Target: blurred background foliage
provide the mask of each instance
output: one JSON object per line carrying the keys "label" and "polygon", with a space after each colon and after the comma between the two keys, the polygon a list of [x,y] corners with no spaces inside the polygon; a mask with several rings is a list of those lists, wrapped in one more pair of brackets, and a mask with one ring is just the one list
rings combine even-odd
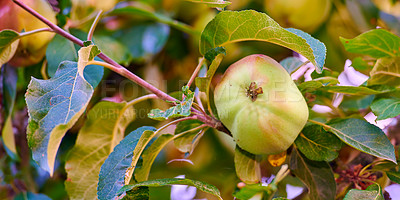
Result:
{"label": "blurred background foliage", "polygon": [[[199,40],[201,32],[206,25],[219,11],[205,5],[181,0],[150,0],[128,1],[109,0],[105,1],[87,0],[48,0],[56,14],[57,23],[77,37],[84,39],[99,9],[106,11],[94,34],[94,42],[106,54],[155,86],[178,97],[177,91],[187,82],[196,66],[199,56]],[[237,10],[252,9],[267,13],[283,27],[295,27],[308,32],[327,45],[327,54],[325,75],[337,77],[343,69],[347,59],[352,60],[354,68],[367,75],[374,64],[369,57],[352,54],[345,51],[338,37],[352,38],[366,31],[378,27],[382,27],[400,36],[400,2],[392,0],[233,0],[226,10]],[[74,144],[79,130],[83,124],[85,116],[67,133],[63,140],[57,157],[55,174],[52,178],[38,167],[31,158],[26,139],[27,113],[24,95],[31,76],[42,79],[53,76],[61,60],[75,60],[78,47],[59,36],[55,36],[46,49],[46,57],[23,68],[3,67],[0,85],[3,92],[6,70],[15,75],[8,77],[17,81],[15,104],[12,114],[12,129],[15,135],[18,157],[9,157],[6,148],[0,148],[0,199],[45,199],[33,193],[42,193],[53,199],[69,199],[63,185],[66,175],[64,167],[67,154]],[[223,134],[218,134],[213,130],[208,130],[191,155],[184,155],[171,144],[158,156],[149,179],[173,177],[184,174],[189,178],[205,181],[218,187],[224,199],[231,199],[236,185],[239,180],[236,176],[233,161],[234,142]],[[108,70],[104,70],[103,80],[99,83],[88,109],[101,100],[128,101],[147,93],[143,88]],[[278,61],[293,55],[292,51],[273,44],[262,42],[241,42],[228,45],[226,56],[214,77],[213,84],[217,83],[226,68],[241,57],[256,53],[269,55]],[[147,118],[147,114],[154,106],[165,110],[167,103],[157,100],[142,102],[136,106],[136,120],[126,129],[127,133],[143,125],[161,126],[158,122]],[[151,189],[151,194],[154,199],[169,199],[171,190],[167,188]],[[4,100],[1,105],[0,128],[5,122]],[[266,161],[264,173],[271,173],[275,170]],[[350,110],[355,107],[349,101],[341,107]],[[289,179],[284,182],[302,186],[298,180]],[[200,192],[196,198],[214,198]],[[369,105],[368,99],[362,99],[363,104]],[[5,98],[2,92],[0,100]],[[173,128],[165,131],[173,132]],[[319,76],[314,73],[313,77]]]}

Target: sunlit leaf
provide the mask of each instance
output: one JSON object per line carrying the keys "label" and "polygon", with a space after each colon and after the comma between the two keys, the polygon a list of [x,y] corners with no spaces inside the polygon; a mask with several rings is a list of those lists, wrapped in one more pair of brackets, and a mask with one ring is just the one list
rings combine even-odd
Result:
{"label": "sunlit leaf", "polygon": [[169,134],[166,134],[159,136],[148,148],[144,150],[141,156],[143,160],[143,165],[138,168],[135,169],[135,174],[134,176],[137,182],[147,181],[150,171],[152,165],[157,156],[160,152],[165,146],[166,145],[173,140],[173,135]]}
{"label": "sunlit leaf", "polygon": [[84,70],[87,65],[88,62],[94,60],[94,59],[97,55],[101,53],[97,46],[93,45],[89,45],[89,46],[81,48],[78,52],[78,72],[83,78],[84,76]]}
{"label": "sunlit leaf", "polygon": [[121,194],[130,190],[134,188],[142,186],[153,187],[159,187],[173,185],[184,185],[193,186],[202,191],[212,195],[216,196],[217,198],[222,200],[222,198],[218,189],[214,186],[209,184],[202,181],[193,180],[189,179],[171,178],[165,178],[167,179],[162,179],[152,180],[136,183],[134,184],[126,185],[122,188],[119,190],[118,195],[122,195]]}
{"label": "sunlit leaf", "polygon": [[53,173],[56,153],[63,137],[68,129],[70,129],[84,111],[93,93],[93,88],[78,72],[78,66],[76,62],[65,61],[61,64],[53,78],[46,80],[40,80],[32,78],[26,93],[26,100],[29,113],[29,124],[27,128],[27,133],[28,143],[32,151],[33,159],[44,169],[51,174]]}
{"label": "sunlit leaf", "polygon": [[360,54],[369,55],[375,58],[388,57],[393,57],[400,56],[400,37],[399,37],[388,31],[383,29],[373,29],[375,30],[368,31],[352,39],[339,38],[347,51],[352,53],[356,53]]}
{"label": "sunlit leaf", "polygon": [[293,173],[308,187],[311,200],[331,200],[335,199],[336,189],[336,184],[332,170],[327,162],[313,161],[308,159],[304,156],[296,149],[294,148],[291,155],[290,164],[290,168]]}
{"label": "sunlit leaf", "polygon": [[[197,131],[190,132],[181,137],[176,138],[174,141],[175,147],[180,151],[184,153],[188,153],[191,154],[194,148],[197,144],[199,140],[204,132],[201,130],[195,130]],[[176,135],[183,132],[188,131],[201,125],[202,124],[200,121],[196,120],[187,120],[181,122],[177,124],[177,126],[175,130],[175,135]]]}
{"label": "sunlit leaf", "polygon": [[206,92],[207,97],[209,94],[209,89],[211,82],[212,78],[214,75],[223,58],[224,58],[224,54],[222,53],[220,54],[218,54],[212,62],[208,70],[207,71],[206,77],[198,77],[195,79],[195,83],[197,87],[198,87],[200,91],[205,92]]}
{"label": "sunlit leaf", "polygon": [[240,147],[236,146],[234,159],[235,165],[236,173],[240,180],[244,182],[245,183],[250,184],[259,183],[261,180],[261,175],[260,166],[256,159],[256,156],[241,149]]}
{"label": "sunlit leaf", "polygon": [[400,85],[400,57],[397,57],[393,58],[382,58],[378,59],[375,65],[371,71],[370,74],[371,78],[368,81],[368,85],[386,85],[395,86],[395,87]]}
{"label": "sunlit leaf", "polygon": [[385,173],[387,174],[387,175],[390,180],[396,183],[400,184],[400,171],[389,171]]}
{"label": "sunlit leaf", "polygon": [[196,3],[201,3],[206,5],[210,7],[217,8],[224,8],[229,5],[231,4],[231,2],[222,0],[185,0],[188,1]]}
{"label": "sunlit leaf", "polygon": [[179,117],[188,116],[191,114],[191,109],[194,98],[195,93],[189,90],[188,86],[183,86],[182,89],[183,93],[185,96],[182,102],[177,102],[178,105],[174,106],[170,108],[165,111],[159,109],[155,109],[151,110],[148,114],[148,117],[152,119],[162,121],[171,118]]}
{"label": "sunlit leaf", "polygon": [[[326,50],[324,45],[315,39],[311,42],[310,37],[302,38],[306,35],[302,33],[298,35],[281,27],[271,18],[267,15],[253,10],[247,10],[243,11],[225,11],[221,12],[210,22],[208,24],[202,33],[200,43],[200,51],[203,55],[208,51],[219,46],[224,46],[229,43],[250,40],[262,41],[269,42],[283,46],[299,53],[305,57],[316,66],[317,71],[321,72],[325,61]],[[318,44],[318,46],[314,46],[314,44]]]}
{"label": "sunlit leaf", "polygon": [[334,135],[324,130],[323,127],[316,125],[311,125],[304,128],[298,137],[296,138],[295,143],[297,147],[308,159],[316,161],[331,161],[337,157],[342,146],[342,142]]}
{"label": "sunlit leaf", "polygon": [[140,149],[144,149],[143,143],[139,145],[139,140],[144,136],[152,135],[156,129],[152,127],[145,126],[135,130],[128,135],[116,146],[111,154],[107,158],[101,168],[99,175],[99,180],[97,188],[97,195],[100,200],[105,200],[112,199],[116,196],[118,191],[125,185],[125,176],[129,167],[131,166],[133,156],[140,157],[134,153],[137,153],[136,148]]}
{"label": "sunlit leaf", "polygon": [[328,131],[332,132],[344,142],[352,147],[368,154],[373,155],[377,157],[389,160],[396,163],[394,148],[385,134],[380,128],[365,121],[360,119],[348,118],[350,119],[337,120],[333,120],[328,123],[325,127]]}
{"label": "sunlit leaf", "polygon": [[381,187],[377,184],[372,184],[374,185],[370,185],[366,190],[352,189],[347,193],[343,200],[384,200]]}
{"label": "sunlit leaf", "polygon": [[97,199],[97,185],[99,178],[99,174],[101,166],[117,144],[123,139],[125,130],[128,124],[134,119],[135,115],[133,107],[129,106],[125,103],[118,103],[103,101],[95,105],[90,111],[84,125],[80,130],[75,145],[71,150],[66,161],[65,168],[68,175],[65,187],[70,199]]}
{"label": "sunlit leaf", "polygon": [[1,66],[9,61],[14,55],[17,49],[19,42],[19,34],[16,32],[12,30],[2,30],[0,33],[0,69],[1,67]]}

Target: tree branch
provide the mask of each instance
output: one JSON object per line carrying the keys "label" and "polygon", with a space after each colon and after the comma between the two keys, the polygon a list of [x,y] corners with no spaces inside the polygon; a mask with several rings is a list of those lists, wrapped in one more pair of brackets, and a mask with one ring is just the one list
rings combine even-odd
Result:
{"label": "tree branch", "polygon": [[[165,93],[144,80],[128,70],[103,53],[101,53],[97,56],[105,62],[109,64],[106,65],[102,64],[102,66],[105,66],[111,70],[125,77],[143,87],[158,96],[160,99],[170,101],[176,101],[176,99]],[[11,0],[25,10],[47,25],[56,33],[62,36],[76,44],[82,47],[84,46],[83,41],[77,38],[50,21],[34,10],[19,0]],[[226,133],[229,135],[231,135],[229,131],[223,126],[221,122],[207,115],[205,116],[200,115],[196,115],[197,119],[203,122],[209,126]],[[191,109],[195,113],[202,113],[194,108]]]}

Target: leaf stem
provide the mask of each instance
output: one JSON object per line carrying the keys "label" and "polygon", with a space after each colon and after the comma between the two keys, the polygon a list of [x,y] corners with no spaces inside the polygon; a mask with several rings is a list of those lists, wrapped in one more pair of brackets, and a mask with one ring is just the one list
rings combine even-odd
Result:
{"label": "leaf stem", "polygon": [[187,84],[188,87],[190,88],[191,85],[194,81],[197,76],[197,75],[201,68],[203,64],[205,59],[204,56],[203,57],[199,59],[199,63],[195,69],[195,70],[191,76],[188,83]]}
{"label": "leaf stem", "polygon": [[331,128],[331,127],[325,124],[314,120],[308,119],[308,122],[316,124],[324,127],[325,128]]}
{"label": "leaf stem", "polygon": [[49,32],[53,32],[53,30],[49,28],[39,28],[41,29],[36,29],[31,31],[19,33],[19,37],[23,37],[37,33],[42,32],[47,32],[45,31]]}
{"label": "leaf stem", "polygon": [[95,19],[92,24],[88,34],[87,39],[89,41],[91,41],[94,33],[95,28],[96,28],[98,23],[100,20],[101,16],[103,12],[104,11],[100,10],[97,15]]}
{"label": "leaf stem", "polygon": [[175,135],[174,135],[172,139],[174,140],[185,135],[186,134],[190,132],[196,131],[200,129],[206,128],[208,126],[205,124],[203,124],[199,126],[191,129],[189,130],[187,130],[183,132],[179,133]]}

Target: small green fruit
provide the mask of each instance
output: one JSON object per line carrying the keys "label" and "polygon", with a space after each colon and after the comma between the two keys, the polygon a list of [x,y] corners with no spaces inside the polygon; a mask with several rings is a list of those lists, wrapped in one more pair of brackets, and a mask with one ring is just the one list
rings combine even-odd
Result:
{"label": "small green fruit", "polygon": [[268,14],[282,26],[288,27],[292,27],[301,29],[307,32],[314,32],[327,18],[330,12],[332,2],[329,0],[264,0],[265,4],[265,8]]}
{"label": "small green fruit", "polygon": [[226,71],[220,83],[216,86],[214,94],[215,104],[221,121],[231,132],[234,139],[239,147],[253,154],[277,154],[289,148],[296,138],[306,123],[308,118],[308,108],[304,98],[293,81],[290,76],[282,66],[270,57],[263,55],[250,55],[238,61],[230,66]]}

